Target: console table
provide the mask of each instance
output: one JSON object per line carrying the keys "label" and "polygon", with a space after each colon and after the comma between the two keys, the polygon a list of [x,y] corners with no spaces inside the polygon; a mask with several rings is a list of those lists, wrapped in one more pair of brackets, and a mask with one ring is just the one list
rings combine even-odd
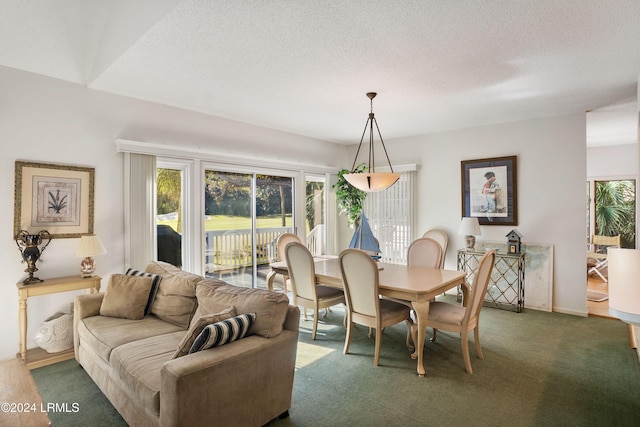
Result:
{"label": "console table", "polygon": [[74,348],[56,353],[48,353],[39,347],[27,350],[27,299],[30,297],[77,290],[89,289],[91,293],[99,292],[101,284],[101,277],[95,276],[87,278],[83,278],[78,275],[66,277],[47,279],[42,282],[26,284],[19,282],[16,284],[19,297],[19,352],[18,356],[24,361],[28,369],[33,369],[73,358],[74,354]]}
{"label": "console table", "polygon": [[[524,307],[525,258],[525,253],[515,254],[510,254],[496,251],[496,257],[494,267],[492,271],[489,285],[482,305],[491,307],[511,310],[517,312],[521,312]],[[457,251],[457,270],[467,272],[467,281],[471,284],[480,260],[485,253],[480,251],[461,249]],[[461,293],[458,291],[458,299],[461,300]]]}

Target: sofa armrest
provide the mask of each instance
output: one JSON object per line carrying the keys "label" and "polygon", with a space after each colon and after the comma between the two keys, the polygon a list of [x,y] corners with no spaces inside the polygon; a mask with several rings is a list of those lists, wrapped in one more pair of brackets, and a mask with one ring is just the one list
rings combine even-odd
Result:
{"label": "sofa armrest", "polygon": [[168,361],[161,370],[160,411],[160,426],[186,425],[193,426],[210,426],[213,419],[217,425],[263,425],[290,409],[298,338],[299,308],[291,306],[282,333],[275,337],[266,338],[255,335],[215,348],[209,349]]}
{"label": "sofa armrest", "polygon": [[79,364],[78,355],[79,340],[78,333],[78,325],[81,320],[88,317],[95,316],[100,314],[100,308],[104,297],[104,293],[93,293],[89,294],[78,295],[74,300],[74,308],[73,331],[74,345],[75,357]]}
{"label": "sofa armrest", "polygon": [[286,331],[287,330],[298,332],[299,330],[299,324],[300,312],[299,307],[290,304],[288,307],[288,312],[283,327]]}

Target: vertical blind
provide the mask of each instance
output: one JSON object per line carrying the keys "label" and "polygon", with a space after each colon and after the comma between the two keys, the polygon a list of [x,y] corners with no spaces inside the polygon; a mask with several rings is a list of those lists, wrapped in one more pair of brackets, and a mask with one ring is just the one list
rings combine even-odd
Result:
{"label": "vertical blind", "polygon": [[389,188],[382,191],[368,194],[364,203],[364,209],[373,233],[379,240],[381,252],[381,262],[406,264],[406,251],[413,239],[414,223],[414,194],[416,169],[400,172],[400,180]]}

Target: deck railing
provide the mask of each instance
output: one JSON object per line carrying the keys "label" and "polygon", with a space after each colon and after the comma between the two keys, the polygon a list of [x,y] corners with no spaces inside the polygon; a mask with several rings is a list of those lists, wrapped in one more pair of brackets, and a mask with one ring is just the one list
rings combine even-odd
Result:
{"label": "deck railing", "polygon": [[[240,268],[252,267],[252,232],[248,230],[229,230],[209,231],[205,233],[205,272],[210,273],[217,273],[230,272]],[[283,233],[292,231],[292,227],[277,227],[273,228],[258,228],[256,235],[256,247],[257,265],[265,265],[271,262],[279,260],[277,256],[276,245],[277,238]],[[314,256],[323,254],[324,240],[324,225],[318,225],[307,236],[307,245]]]}

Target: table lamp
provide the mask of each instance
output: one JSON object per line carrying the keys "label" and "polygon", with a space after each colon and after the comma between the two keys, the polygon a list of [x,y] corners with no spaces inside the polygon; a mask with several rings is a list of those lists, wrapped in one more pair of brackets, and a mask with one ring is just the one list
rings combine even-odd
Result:
{"label": "table lamp", "polygon": [[481,231],[479,223],[478,218],[474,217],[463,217],[459,229],[458,234],[465,235],[465,242],[467,250],[471,250],[474,248],[476,240],[476,236],[481,235]]}
{"label": "table lamp", "polygon": [[100,239],[97,235],[82,235],[75,252],[76,256],[84,257],[80,264],[81,268],[81,277],[85,278],[94,276],[95,266],[95,260],[91,257],[106,254],[107,252]]}

